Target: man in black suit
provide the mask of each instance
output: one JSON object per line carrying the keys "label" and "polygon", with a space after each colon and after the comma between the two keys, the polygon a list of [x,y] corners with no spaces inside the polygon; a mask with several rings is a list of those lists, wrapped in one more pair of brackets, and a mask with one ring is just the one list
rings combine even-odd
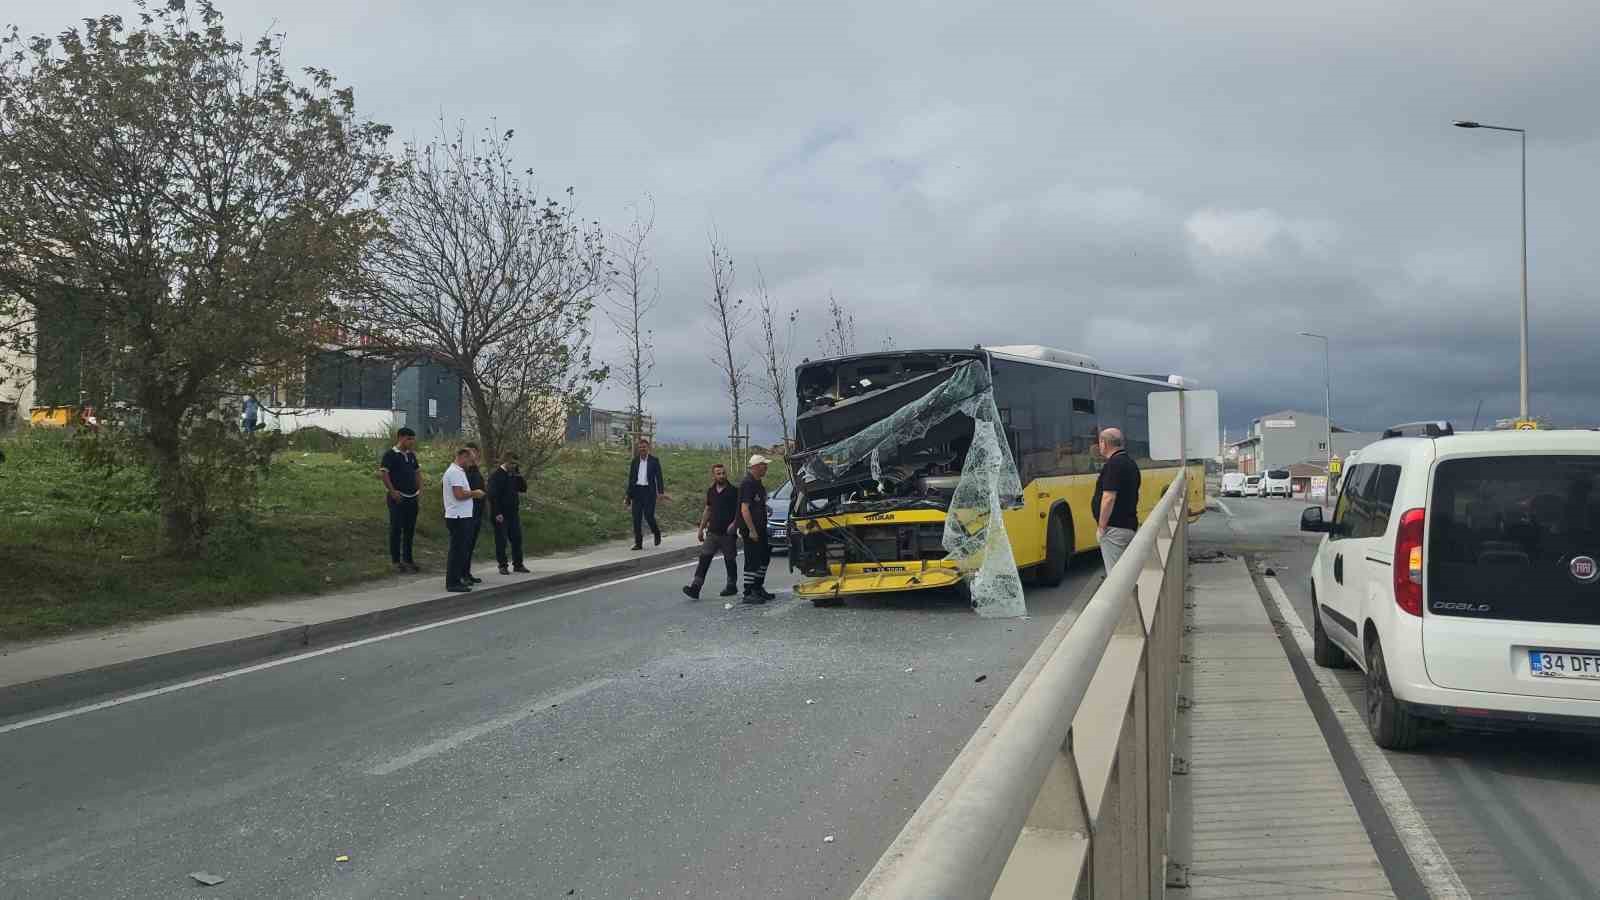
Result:
{"label": "man in black suit", "polygon": [[652,455],[650,441],[642,438],[638,442],[636,455],[630,462],[625,505],[631,507],[635,539],[634,550],[643,550],[643,525],[647,523],[654,537],[654,544],[659,546],[661,542],[660,529],[655,517],[655,510],[658,498],[667,498],[660,460]]}
{"label": "man in black suit", "polygon": [[[507,453],[488,480],[488,497],[491,505],[490,513],[493,517],[498,570],[501,575],[529,572],[524,566],[522,535],[519,507],[520,495],[528,491],[527,481],[520,473],[519,461],[516,453]],[[507,546],[509,542],[513,569],[507,569]]]}

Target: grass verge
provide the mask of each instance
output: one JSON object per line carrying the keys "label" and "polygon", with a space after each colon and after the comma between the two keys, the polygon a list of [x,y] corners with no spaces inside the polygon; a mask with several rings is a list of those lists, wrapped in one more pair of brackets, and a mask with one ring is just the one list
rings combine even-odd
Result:
{"label": "grass verge", "polygon": [[[327,592],[390,576],[384,491],[374,475],[383,447],[380,442],[352,440],[325,449],[296,449],[279,453],[263,486],[254,521],[215,534],[205,559],[176,559],[159,555],[155,512],[98,513],[96,498],[108,492],[137,495],[145,491],[141,475],[130,470],[109,480],[80,468],[60,432],[26,429],[0,440],[7,461],[0,465],[0,643],[40,638],[192,611],[239,606],[279,597]],[[631,536],[631,517],[621,501],[629,457],[620,449],[573,446],[533,480],[522,510],[528,556],[546,555]],[[726,457],[725,450],[665,447],[659,450],[671,499],[658,507],[659,524],[668,532],[695,527],[710,464]],[[418,445],[427,481],[416,539],[416,559],[428,573],[442,572],[446,542],[436,485],[447,461],[447,445]],[[487,527],[476,551],[480,566],[493,560],[493,538]],[[768,488],[776,488],[783,476],[777,470],[768,476]]]}

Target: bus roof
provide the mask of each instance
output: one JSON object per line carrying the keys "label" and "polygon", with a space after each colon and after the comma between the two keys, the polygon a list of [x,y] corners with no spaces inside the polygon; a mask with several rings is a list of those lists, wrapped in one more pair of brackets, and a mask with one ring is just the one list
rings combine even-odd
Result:
{"label": "bus roof", "polygon": [[1120,372],[1103,368],[1081,366],[1035,358],[980,346],[966,349],[936,348],[898,349],[805,360],[797,366],[797,370],[815,366],[834,365],[865,360],[936,354],[963,355],[969,358],[998,358],[1015,362],[1114,377],[1123,380],[1152,384],[1174,389],[1182,389],[1183,385],[1174,384],[1157,377]]}

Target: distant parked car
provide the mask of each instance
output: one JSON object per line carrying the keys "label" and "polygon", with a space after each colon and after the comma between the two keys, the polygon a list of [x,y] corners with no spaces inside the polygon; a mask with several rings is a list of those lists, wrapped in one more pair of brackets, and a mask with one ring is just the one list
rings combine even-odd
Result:
{"label": "distant parked car", "polygon": [[1261,496],[1262,482],[1261,476],[1257,475],[1250,475],[1246,477],[1242,493],[1243,497],[1257,497]]}
{"label": "distant parked car", "polygon": [[769,509],[768,528],[773,554],[786,554],[789,550],[789,533],[788,529],[789,509],[792,491],[792,482],[787,481],[769,495]]}
{"label": "distant parked car", "polygon": [[1292,497],[1292,484],[1289,469],[1273,469],[1268,471],[1262,481],[1260,493],[1262,497],[1272,497],[1276,496],[1288,499]]}
{"label": "distant parked car", "polygon": [[1246,477],[1243,473],[1235,472],[1223,474],[1221,484],[1221,497],[1243,497],[1246,481]]}

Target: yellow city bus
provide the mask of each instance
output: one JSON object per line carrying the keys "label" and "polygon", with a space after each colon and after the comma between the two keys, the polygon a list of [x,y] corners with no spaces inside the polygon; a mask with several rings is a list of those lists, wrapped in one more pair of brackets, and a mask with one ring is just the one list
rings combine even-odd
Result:
{"label": "yellow city bus", "polygon": [[[820,605],[834,605],[847,596],[965,586],[971,575],[947,550],[946,521],[958,492],[969,513],[974,489],[999,491],[998,504],[1017,569],[1033,584],[1059,585],[1072,555],[1098,547],[1090,503],[1100,463],[1094,448],[1099,430],[1114,426],[1124,431],[1128,450],[1143,471],[1138,509],[1142,522],[1180,470],[1180,462],[1151,459],[1147,406],[1150,393],[1181,390],[1182,379],[1107,372],[1085,355],[1029,346],[942,350],[894,351],[806,362],[796,369],[796,444],[789,460],[795,486],[790,498],[790,566],[804,575],[796,593]],[[1199,463],[1190,465],[1188,511],[1193,518],[1205,510],[1203,473]],[[974,445],[1005,467],[975,472]],[[971,520],[954,524],[964,534],[975,526]],[[1004,431],[1004,448],[997,439],[980,439]]]}

